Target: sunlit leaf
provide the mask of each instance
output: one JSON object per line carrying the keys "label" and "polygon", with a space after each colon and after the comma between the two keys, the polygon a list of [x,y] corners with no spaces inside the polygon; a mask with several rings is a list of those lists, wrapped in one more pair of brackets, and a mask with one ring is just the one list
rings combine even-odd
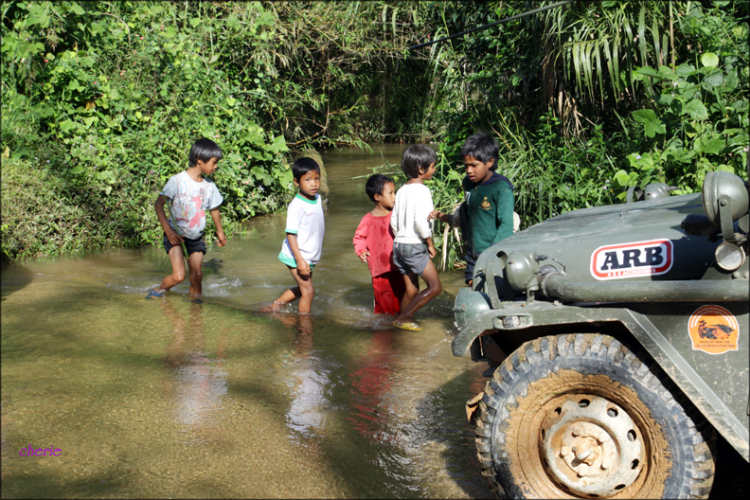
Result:
{"label": "sunlit leaf", "polygon": [[654,110],[648,109],[633,111],[631,114],[636,121],[644,124],[644,130],[647,137],[653,137],[657,134],[662,134],[666,132],[666,128],[662,121],[657,116]]}
{"label": "sunlit leaf", "polygon": [[725,141],[720,137],[712,136],[714,137],[702,138],[701,143],[701,148],[704,153],[709,154],[719,154],[723,149],[725,145]]}
{"label": "sunlit leaf", "polygon": [[719,63],[719,59],[716,54],[709,52],[705,52],[701,57],[701,61],[704,66],[709,67],[717,67]]}
{"label": "sunlit leaf", "polygon": [[679,79],[677,73],[670,68],[666,66],[663,65],[659,67],[659,74],[664,78],[671,80],[676,81]]}
{"label": "sunlit leaf", "polygon": [[650,77],[656,78],[661,80],[665,77],[657,71],[650,67],[646,66],[645,67],[641,67],[636,70],[636,73]]}
{"label": "sunlit leaf", "polygon": [[689,115],[692,119],[697,120],[706,120],[708,117],[708,113],[706,108],[702,102],[698,99],[694,99],[684,105],[682,110],[683,114]]}
{"label": "sunlit leaf", "polygon": [[624,170],[620,170],[615,173],[613,181],[616,188],[621,188],[627,186],[629,178],[628,173]]}
{"label": "sunlit leaf", "polygon": [[85,14],[85,10],[77,3],[71,3],[70,5],[70,9],[77,15],[83,15]]}

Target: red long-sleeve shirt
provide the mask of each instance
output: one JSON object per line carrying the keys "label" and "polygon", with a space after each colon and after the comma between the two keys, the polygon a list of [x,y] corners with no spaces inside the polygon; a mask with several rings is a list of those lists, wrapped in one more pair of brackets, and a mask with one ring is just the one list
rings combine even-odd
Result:
{"label": "red long-sleeve shirt", "polygon": [[375,217],[368,212],[362,219],[355,233],[353,241],[355,252],[359,257],[363,252],[368,251],[369,255],[367,259],[368,267],[373,277],[378,276],[391,271],[399,271],[393,262],[392,252],[393,246],[394,236],[390,227],[391,214],[380,217]]}

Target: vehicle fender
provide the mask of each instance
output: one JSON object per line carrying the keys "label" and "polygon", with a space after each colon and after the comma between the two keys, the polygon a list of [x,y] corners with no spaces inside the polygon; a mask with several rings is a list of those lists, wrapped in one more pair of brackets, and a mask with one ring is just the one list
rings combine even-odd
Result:
{"label": "vehicle fender", "polygon": [[[593,304],[563,305],[559,303],[539,302],[503,302],[501,309],[490,309],[476,316],[463,327],[451,344],[454,356],[464,356],[475,339],[489,331],[501,335],[507,330],[529,331],[529,341],[538,336],[536,326],[580,324],[595,324],[619,322],[632,334],[635,339],[685,395],[716,429],[738,452],[746,461],[750,461],[750,456],[747,439],[749,422],[740,420],[721,399],[714,388],[709,386],[677,349],[652,322],[647,315],[628,308],[626,304]],[[518,321],[503,321],[509,317],[517,317]],[[509,327],[507,323],[519,325]]]}

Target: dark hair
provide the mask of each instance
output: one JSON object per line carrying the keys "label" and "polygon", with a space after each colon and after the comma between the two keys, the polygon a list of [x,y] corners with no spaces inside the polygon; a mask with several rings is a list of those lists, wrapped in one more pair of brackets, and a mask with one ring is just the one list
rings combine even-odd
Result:
{"label": "dark hair", "polygon": [[221,159],[223,158],[223,154],[220,148],[216,143],[209,139],[201,138],[194,143],[191,148],[189,154],[189,167],[194,167],[197,165],[197,161],[207,162],[214,158]]}
{"label": "dark hair", "polygon": [[497,168],[499,152],[499,147],[494,137],[488,135],[480,132],[473,135],[464,142],[461,152],[461,157],[470,156],[483,163],[487,163],[491,159],[495,160],[490,170],[494,170]]}
{"label": "dark hair", "polygon": [[293,175],[295,180],[299,181],[307,172],[312,171],[316,171],[320,174],[320,168],[318,164],[312,159],[308,157],[299,158],[293,163],[292,168]]}
{"label": "dark hair", "polygon": [[365,186],[366,192],[369,198],[375,203],[375,195],[378,194],[382,195],[382,191],[387,183],[394,183],[391,178],[382,174],[374,174],[368,178]]}
{"label": "dark hair", "polygon": [[402,170],[409,179],[415,178],[420,175],[420,170],[426,171],[432,163],[436,163],[437,159],[435,151],[427,146],[418,144],[411,146],[402,154],[401,165]]}

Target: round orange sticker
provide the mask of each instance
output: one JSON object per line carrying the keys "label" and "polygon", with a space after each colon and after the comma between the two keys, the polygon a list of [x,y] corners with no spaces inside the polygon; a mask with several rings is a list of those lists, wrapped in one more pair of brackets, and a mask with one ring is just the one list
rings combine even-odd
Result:
{"label": "round orange sticker", "polygon": [[737,321],[733,314],[725,308],[717,305],[707,305],[699,308],[691,315],[688,325],[688,329],[692,342],[693,350],[702,350],[711,354],[720,354],[732,350],[738,350],[739,326]]}

